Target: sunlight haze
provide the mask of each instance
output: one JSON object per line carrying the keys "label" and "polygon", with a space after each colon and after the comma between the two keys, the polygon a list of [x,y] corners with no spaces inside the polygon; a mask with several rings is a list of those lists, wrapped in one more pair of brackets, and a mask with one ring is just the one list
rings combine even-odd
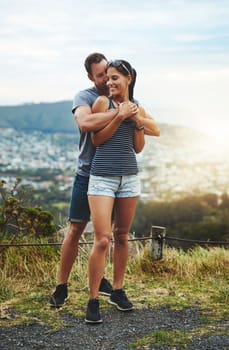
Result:
{"label": "sunlight haze", "polygon": [[32,1],[0,0],[1,9],[0,20],[0,62],[1,72],[0,105],[13,105],[25,103],[52,102],[72,99],[76,92],[91,85],[87,78],[83,65],[85,57],[90,53],[96,51],[104,53],[108,59],[123,58],[129,61],[136,69],[138,74],[135,92],[136,97],[141,103],[155,118],[159,122],[190,126],[198,129],[218,139],[223,138],[227,144],[229,135],[229,104],[228,100],[229,82],[229,22],[229,2],[204,0],[197,1],[167,0],[160,2],[152,0],[115,2],[99,0],[95,2],[91,0],[82,2],[70,0]]}

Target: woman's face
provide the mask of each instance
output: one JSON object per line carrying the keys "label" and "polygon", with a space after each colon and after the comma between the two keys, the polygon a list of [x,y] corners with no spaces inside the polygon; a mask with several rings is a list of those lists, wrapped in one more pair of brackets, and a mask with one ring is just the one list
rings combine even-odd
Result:
{"label": "woman's face", "polygon": [[129,98],[128,97],[128,87],[131,80],[131,78],[128,74],[128,76],[126,76],[121,73],[114,67],[110,66],[107,70],[107,76],[108,78],[107,85],[109,89],[110,96],[120,96]]}

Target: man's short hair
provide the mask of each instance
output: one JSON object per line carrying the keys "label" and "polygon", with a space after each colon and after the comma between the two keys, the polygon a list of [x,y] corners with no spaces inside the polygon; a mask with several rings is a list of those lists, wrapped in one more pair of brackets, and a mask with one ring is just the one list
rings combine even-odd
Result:
{"label": "man's short hair", "polygon": [[86,57],[84,64],[86,70],[88,74],[92,74],[91,65],[94,63],[99,63],[103,60],[106,60],[107,61],[106,57],[103,54],[99,53],[94,53],[90,54],[90,55]]}

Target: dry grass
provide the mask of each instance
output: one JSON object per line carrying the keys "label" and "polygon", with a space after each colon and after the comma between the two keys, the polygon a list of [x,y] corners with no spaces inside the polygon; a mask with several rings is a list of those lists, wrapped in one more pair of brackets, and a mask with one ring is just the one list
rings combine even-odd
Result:
{"label": "dry grass", "polygon": [[[229,317],[228,307],[229,295],[229,251],[222,248],[203,249],[199,247],[186,253],[181,250],[166,248],[164,252],[164,258],[158,262],[151,258],[148,247],[143,248],[140,243],[132,242],[130,248],[131,252],[126,274],[125,285],[129,295],[138,308],[150,305],[154,307],[168,303],[174,308],[181,308],[198,304],[200,308],[205,309],[214,304],[214,318]],[[72,313],[77,317],[83,317],[88,297],[87,278],[87,263],[88,255],[91,245],[81,245],[79,256],[72,270],[69,288],[70,292],[70,301],[61,309],[55,310],[51,313],[47,302],[56,284],[59,265],[60,249],[52,247],[40,247],[10,248],[0,255],[1,272],[0,276],[1,324],[5,326],[5,318],[8,325],[35,320],[47,324],[51,324],[54,329],[62,326],[61,313]],[[106,276],[112,281],[112,263],[108,262],[106,269]],[[101,299],[101,308],[110,307]],[[12,317],[12,313],[16,312],[17,317]]]}
{"label": "dry grass", "polygon": [[163,260],[156,261],[151,259],[148,247],[147,247],[139,253],[137,257],[132,263],[135,269],[145,273],[159,276],[174,277],[181,279],[191,280],[197,276],[206,276],[228,274],[229,272],[229,251],[223,248],[215,248],[207,249],[200,247],[194,249],[187,252],[172,248],[165,248]]}

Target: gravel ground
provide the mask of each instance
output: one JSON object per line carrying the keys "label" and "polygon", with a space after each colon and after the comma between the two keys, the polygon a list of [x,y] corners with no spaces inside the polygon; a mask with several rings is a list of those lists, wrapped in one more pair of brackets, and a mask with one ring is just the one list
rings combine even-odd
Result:
{"label": "gravel ground", "polygon": [[[181,330],[188,332],[205,324],[201,320],[201,316],[198,308],[189,308],[179,311],[172,311],[169,306],[165,306],[158,309],[145,308],[140,310],[136,310],[126,313],[121,312],[117,310],[111,310],[103,311],[103,323],[96,325],[86,325],[83,319],[78,319],[71,315],[64,315],[63,319],[69,325],[56,332],[48,334],[49,328],[36,323],[11,327],[0,327],[0,350],[13,350],[20,349],[27,350],[40,349],[87,350],[125,350],[134,348],[129,346],[135,339],[140,338],[156,330]],[[213,335],[208,337],[198,338],[193,339],[187,350],[229,350],[229,335],[225,336],[219,336]],[[179,350],[179,347],[172,344],[168,347],[156,347],[152,346],[151,348],[142,347],[142,349],[153,350]],[[227,320],[222,320],[220,325],[229,333],[229,325]]]}

